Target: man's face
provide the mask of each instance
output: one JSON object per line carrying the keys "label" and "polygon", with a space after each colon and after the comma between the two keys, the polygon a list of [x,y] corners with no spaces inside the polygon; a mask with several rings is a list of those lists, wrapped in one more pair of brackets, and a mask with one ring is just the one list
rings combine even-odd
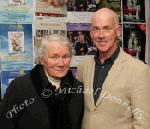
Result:
{"label": "man's face", "polygon": [[115,25],[114,19],[111,15],[107,15],[106,13],[106,16],[103,12],[103,14],[98,15],[93,18],[92,22],[92,26],[90,32],[91,37],[93,41],[93,42],[97,48],[100,52],[100,53],[105,54],[110,52],[111,50],[112,52],[116,49],[117,45],[117,38],[120,34],[120,27]]}
{"label": "man's face", "polygon": [[47,47],[47,50],[45,56],[43,58],[42,62],[45,70],[47,71],[48,75],[54,78],[59,79],[65,76],[67,73],[68,72],[71,59],[70,54],[69,48],[56,42],[52,42],[54,43],[50,43]]}

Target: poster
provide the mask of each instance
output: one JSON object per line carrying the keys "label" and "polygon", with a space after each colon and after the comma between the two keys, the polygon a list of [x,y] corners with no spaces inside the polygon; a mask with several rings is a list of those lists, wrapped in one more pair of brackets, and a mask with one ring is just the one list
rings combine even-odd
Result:
{"label": "poster", "polygon": [[1,89],[1,93],[2,97],[3,97],[10,82],[16,78],[22,76],[26,74],[29,74],[29,70],[23,70],[21,69],[17,71],[16,70],[12,71],[2,71],[1,80],[1,85],[2,83]]}
{"label": "poster", "polygon": [[91,23],[91,19],[94,12],[67,12],[67,22],[70,23]]}
{"label": "poster", "polygon": [[68,36],[72,42],[72,46],[74,50],[74,55],[76,56],[87,55],[91,55],[95,54],[95,49],[96,49],[91,40],[89,31],[90,25],[91,24],[85,23],[75,24],[71,23],[69,24],[67,24]]}
{"label": "poster", "polygon": [[96,10],[96,1],[94,0],[68,0],[67,9],[67,11],[71,11],[82,12],[95,12]]}
{"label": "poster", "polygon": [[17,32],[19,31],[9,31],[8,34],[8,43],[9,53],[13,53],[24,52],[24,32],[22,31]]}
{"label": "poster", "polygon": [[96,48],[92,42],[92,40],[91,40],[89,31],[90,25],[89,23],[68,23],[67,26],[67,35],[69,39],[70,39],[72,43],[73,55],[71,66],[74,67],[76,67],[80,62],[81,61],[91,55],[94,55],[97,49]]}
{"label": "poster", "polygon": [[67,0],[36,0],[35,3],[36,7],[35,11],[36,9],[36,16],[50,16],[57,15],[57,14],[61,16],[66,16],[67,10]]}
{"label": "poster", "polygon": [[93,14],[96,10],[96,1],[94,0],[68,0],[67,9],[67,19],[68,23],[91,23],[91,18]]}
{"label": "poster", "polygon": [[33,58],[33,48],[32,31],[32,24],[0,24],[0,29],[1,47],[1,70],[4,71],[20,70],[21,69],[26,70],[30,70],[33,66],[34,59]]}
{"label": "poster", "polygon": [[123,18],[124,22],[145,22],[145,0],[123,0]]}
{"label": "poster", "polygon": [[35,23],[35,35],[34,33],[35,39],[34,41],[35,53],[40,46],[41,44],[41,38],[45,36],[48,36],[54,34],[58,34],[62,35],[67,36],[66,21],[66,17],[45,17],[41,16],[43,17],[38,17],[38,18]]}
{"label": "poster", "polygon": [[27,24],[31,24],[33,20],[34,9],[33,6],[33,0],[1,0],[0,3],[1,1],[0,8],[0,23],[3,24],[15,24],[13,23],[19,24],[23,24],[21,23]]}
{"label": "poster", "polygon": [[124,24],[123,27],[123,40],[124,44],[123,42],[124,49],[127,53],[134,57],[143,61],[145,61],[145,53],[146,37],[146,24]]}

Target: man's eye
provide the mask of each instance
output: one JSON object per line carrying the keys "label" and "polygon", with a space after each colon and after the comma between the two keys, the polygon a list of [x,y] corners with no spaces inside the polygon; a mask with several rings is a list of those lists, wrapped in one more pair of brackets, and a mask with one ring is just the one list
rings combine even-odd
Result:
{"label": "man's eye", "polygon": [[63,56],[63,58],[70,58],[70,56],[66,55],[67,56]]}
{"label": "man's eye", "polygon": [[105,27],[102,29],[108,31],[112,29],[111,27]]}
{"label": "man's eye", "polygon": [[97,31],[101,29],[97,27],[96,27],[91,28],[95,31]]}

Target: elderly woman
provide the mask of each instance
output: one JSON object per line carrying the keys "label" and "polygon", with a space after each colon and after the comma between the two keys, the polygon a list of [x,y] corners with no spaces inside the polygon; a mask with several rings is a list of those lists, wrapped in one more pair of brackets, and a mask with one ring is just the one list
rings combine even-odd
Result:
{"label": "elderly woman", "polygon": [[69,70],[69,66],[71,59],[72,51],[71,47],[71,43],[65,38],[61,36],[57,35],[51,35],[51,36],[43,38],[41,46],[36,56],[36,61],[38,64],[31,70],[30,74],[16,79],[12,81],[8,87],[5,95],[0,105],[0,124],[3,129],[80,129],[82,120],[84,103],[83,100],[83,88],[82,83],[75,79],[72,74]]}

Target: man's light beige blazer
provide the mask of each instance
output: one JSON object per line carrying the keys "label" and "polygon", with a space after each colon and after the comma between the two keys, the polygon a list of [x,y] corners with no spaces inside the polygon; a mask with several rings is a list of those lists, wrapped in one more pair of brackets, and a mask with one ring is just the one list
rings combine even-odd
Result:
{"label": "man's light beige blazer", "polygon": [[138,60],[133,58],[127,54],[121,49],[117,59],[115,61],[104,82],[100,96],[97,101],[96,105],[95,107],[93,96],[93,82],[95,63],[94,58],[89,59],[84,61],[79,65],[77,73],[77,78],[84,83],[85,106],[84,117],[82,124],[83,124],[83,129],[150,129],[150,68],[142,62]]}

